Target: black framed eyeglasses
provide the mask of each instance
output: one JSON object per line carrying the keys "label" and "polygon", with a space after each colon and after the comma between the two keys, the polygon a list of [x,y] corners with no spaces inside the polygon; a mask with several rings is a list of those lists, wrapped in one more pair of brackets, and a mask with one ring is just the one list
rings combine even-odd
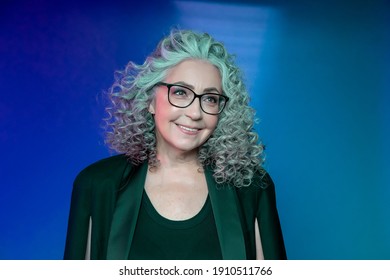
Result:
{"label": "black framed eyeglasses", "polygon": [[217,115],[221,113],[225,107],[229,99],[227,96],[221,94],[215,93],[209,93],[197,94],[191,89],[186,86],[177,84],[172,84],[160,82],[155,85],[158,86],[166,86],[168,90],[168,100],[171,105],[180,108],[185,108],[190,106],[197,97],[200,101],[200,106],[203,112],[212,115]]}

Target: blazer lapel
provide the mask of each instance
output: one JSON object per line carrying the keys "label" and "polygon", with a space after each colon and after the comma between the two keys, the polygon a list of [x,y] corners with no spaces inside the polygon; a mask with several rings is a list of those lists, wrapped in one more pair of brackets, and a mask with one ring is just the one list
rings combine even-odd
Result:
{"label": "blazer lapel", "polygon": [[212,171],[208,166],[205,173],[210,197],[220,243],[223,259],[232,259],[230,260],[246,259],[246,254],[244,238],[239,214],[238,203],[238,199],[234,187],[227,185],[220,185],[216,183],[212,175]]}
{"label": "blazer lapel", "polygon": [[[234,187],[227,185],[220,185],[216,183],[212,175],[212,170],[207,166],[205,173],[207,183],[218,235],[223,258],[233,260],[246,259],[245,243],[240,220],[238,205],[238,199],[236,195]],[[118,197],[112,221],[107,250],[107,259],[127,259],[129,254],[142,198],[148,163],[144,163],[135,170],[128,183]]]}
{"label": "blazer lapel", "polygon": [[115,211],[114,211],[108,243],[107,254],[107,259],[112,259],[117,260],[122,259],[128,259],[132,241],[136,225],[141,202],[148,165],[147,163],[143,163],[139,168],[133,167],[135,169],[128,183],[118,195]]}

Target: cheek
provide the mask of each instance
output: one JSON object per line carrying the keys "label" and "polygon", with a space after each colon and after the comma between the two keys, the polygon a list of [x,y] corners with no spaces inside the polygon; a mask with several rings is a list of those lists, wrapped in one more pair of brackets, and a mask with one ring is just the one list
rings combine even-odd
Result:
{"label": "cheek", "polygon": [[208,127],[209,129],[213,131],[214,131],[218,123],[218,117],[216,116],[210,116],[208,120],[207,119]]}
{"label": "cheek", "polygon": [[161,119],[165,119],[169,118],[172,114],[172,107],[168,102],[164,96],[158,95],[155,100],[155,117]]}

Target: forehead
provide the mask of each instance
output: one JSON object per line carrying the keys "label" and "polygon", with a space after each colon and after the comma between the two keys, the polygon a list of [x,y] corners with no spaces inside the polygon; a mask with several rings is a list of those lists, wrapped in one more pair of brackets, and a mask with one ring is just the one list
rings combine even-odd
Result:
{"label": "forehead", "polygon": [[221,77],[220,72],[218,68],[212,64],[206,61],[202,60],[192,60],[185,60],[176,65],[169,70],[167,76],[167,82],[171,83],[182,82],[195,86],[204,87],[212,87],[221,88]]}

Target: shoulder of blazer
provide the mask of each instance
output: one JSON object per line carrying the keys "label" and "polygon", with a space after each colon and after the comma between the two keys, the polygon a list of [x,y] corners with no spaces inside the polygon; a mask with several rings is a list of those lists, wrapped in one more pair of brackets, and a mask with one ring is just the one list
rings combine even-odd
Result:
{"label": "shoulder of blazer", "polygon": [[260,167],[255,171],[255,172],[252,183],[253,186],[262,188],[263,189],[272,188],[274,185],[271,177],[267,171],[264,168]]}
{"label": "shoulder of blazer", "polygon": [[263,193],[273,192],[274,190],[274,184],[272,179],[268,172],[261,168],[259,168],[255,173],[252,179],[252,181],[250,185],[245,187],[237,187],[236,189],[239,194],[244,194],[248,193],[252,195],[256,192],[256,195],[260,195]]}
{"label": "shoulder of blazer", "polygon": [[130,163],[125,155],[121,154],[105,158],[100,160],[88,166],[81,171],[76,177],[74,183],[74,187],[81,188],[93,188],[93,190],[90,189],[89,191],[99,192],[101,191],[114,190],[120,188],[123,183],[124,178],[127,178],[133,168],[131,163]]}

